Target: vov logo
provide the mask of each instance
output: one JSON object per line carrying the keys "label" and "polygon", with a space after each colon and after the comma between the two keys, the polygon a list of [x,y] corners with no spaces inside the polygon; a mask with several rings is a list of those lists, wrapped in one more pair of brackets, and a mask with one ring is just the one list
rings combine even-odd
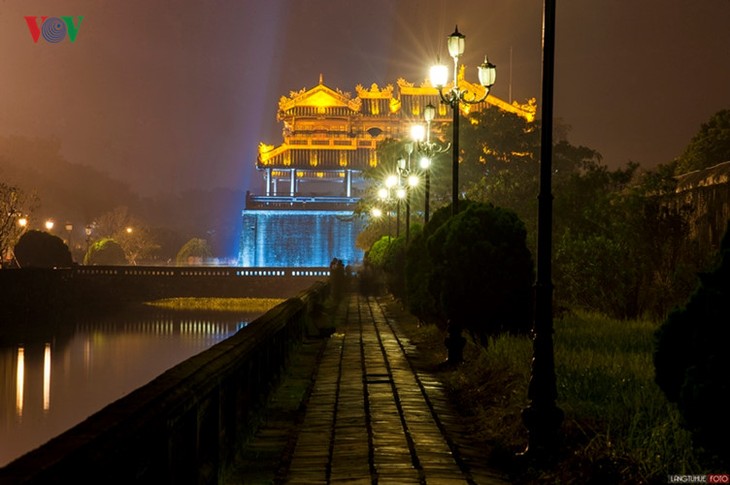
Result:
{"label": "vov logo", "polygon": [[42,36],[45,41],[49,43],[58,43],[64,40],[67,36],[70,42],[75,42],[83,17],[78,15],[76,23],[73,16],[50,17],[46,16],[24,16],[26,21],[32,38],[34,43],[38,43],[39,38]]}

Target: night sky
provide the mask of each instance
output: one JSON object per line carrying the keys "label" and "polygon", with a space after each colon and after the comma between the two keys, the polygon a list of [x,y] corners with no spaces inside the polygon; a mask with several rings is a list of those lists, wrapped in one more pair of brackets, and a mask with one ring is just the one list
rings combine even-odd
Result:
{"label": "night sky", "polygon": [[[466,40],[467,79],[476,81],[476,66],[486,53],[499,70],[493,93],[504,100],[540,99],[542,3],[536,0],[364,0],[177,0],[0,0],[0,134],[59,138],[68,161],[95,167],[124,182],[143,195],[194,188],[207,189],[221,187],[260,190],[260,180],[253,167],[259,142],[279,144],[282,130],[275,118],[279,97],[317,84],[321,72],[327,85],[354,94],[356,85],[393,84],[400,77],[419,84],[438,55],[447,61],[446,38],[457,23]],[[677,157],[702,124],[715,112],[730,107],[730,0],[645,0],[557,1],[555,115],[571,126],[570,142],[599,150],[608,166],[617,167],[633,160],[649,168]],[[34,43],[23,16],[84,16],[75,42]]]}

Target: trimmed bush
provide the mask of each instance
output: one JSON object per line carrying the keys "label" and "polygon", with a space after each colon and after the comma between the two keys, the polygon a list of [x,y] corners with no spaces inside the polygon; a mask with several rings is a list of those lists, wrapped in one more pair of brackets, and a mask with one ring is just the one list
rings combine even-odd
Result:
{"label": "trimmed bush", "polygon": [[703,448],[711,462],[719,463],[724,466],[730,465],[730,416],[727,411],[727,404],[730,399],[730,357],[726,351],[730,338],[730,233],[727,229],[721,245],[720,261],[714,271],[700,275],[699,287],[684,307],[674,310],[656,333],[656,346],[654,357],[656,381],[669,400],[676,403],[697,445]]}
{"label": "trimmed bush", "polygon": [[15,258],[22,269],[31,267],[40,268],[68,267],[72,266],[72,256],[67,246],[62,239],[45,232],[34,230],[30,230],[22,235],[19,240],[14,249]]}
{"label": "trimmed bush", "polygon": [[433,268],[431,279],[434,288],[438,288],[443,313],[451,323],[468,330],[486,346],[487,337],[506,332],[525,332],[530,328],[531,320],[533,274],[533,262],[526,244],[526,230],[524,224],[513,211],[497,207],[491,204],[473,203],[441,226],[428,240],[428,248]]}
{"label": "trimmed bush", "polygon": [[84,265],[100,265],[104,266],[111,265],[126,265],[127,262],[125,254],[121,246],[115,241],[109,238],[105,238],[93,243],[89,248],[84,260]]}

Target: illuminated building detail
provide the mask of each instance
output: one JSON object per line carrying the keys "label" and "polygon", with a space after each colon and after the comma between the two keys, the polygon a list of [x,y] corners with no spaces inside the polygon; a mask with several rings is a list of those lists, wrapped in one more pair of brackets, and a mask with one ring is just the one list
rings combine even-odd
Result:
{"label": "illuminated building detail", "polygon": [[[348,214],[347,220],[352,221],[352,211],[366,187],[363,172],[378,165],[377,146],[388,138],[409,138],[412,123],[422,122],[424,109],[429,103],[438,107],[436,122],[451,123],[452,115],[440,101],[438,90],[427,81],[418,86],[402,79],[383,87],[373,84],[368,88],[356,85],[355,95],[328,87],[320,76],[319,83],[310,89],[304,88],[281,97],[278,105],[277,120],[283,123],[283,142],[277,147],[263,143],[259,145],[256,167],[262,173],[265,186],[265,196],[248,195],[243,217],[241,266],[328,266],[330,259],[336,257],[351,262],[360,261],[362,254],[354,249],[357,232],[351,227],[337,230],[343,219],[333,213]],[[530,100],[527,104],[507,103],[490,94],[484,102],[471,106],[463,105],[462,110],[480,111],[491,105],[533,121],[536,113],[535,100]],[[478,96],[483,95],[485,87],[465,81],[462,67],[456,79],[460,87]],[[318,247],[316,260],[301,258],[309,245]],[[297,218],[316,223],[316,229],[325,233],[315,235],[312,228],[292,221]],[[268,211],[285,211],[292,224],[288,225]],[[301,244],[297,248],[289,247],[285,237],[295,238]],[[308,237],[286,231],[305,230]],[[279,232],[268,234],[261,230],[274,228]],[[354,234],[350,240],[341,239],[342,234]],[[321,248],[328,248],[329,255],[326,259]],[[285,245],[293,252],[282,251]]]}

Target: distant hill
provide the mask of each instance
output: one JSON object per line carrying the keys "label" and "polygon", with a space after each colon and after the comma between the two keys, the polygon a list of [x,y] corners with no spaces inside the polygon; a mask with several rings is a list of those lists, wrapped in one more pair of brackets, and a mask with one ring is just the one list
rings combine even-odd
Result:
{"label": "distant hill", "polygon": [[126,185],[93,168],[69,162],[60,154],[61,144],[58,140],[18,137],[8,137],[0,136],[0,178],[7,183],[18,186],[28,194],[37,194],[41,204],[34,213],[39,220],[51,218],[62,223],[66,221],[83,225],[87,224],[100,214],[111,210],[119,205],[136,206],[139,198]]}
{"label": "distant hill", "polygon": [[218,257],[236,257],[240,231],[240,212],[245,202],[245,191],[228,189],[189,190],[178,194],[165,193],[152,197],[142,198],[127,185],[96,169],[66,160],[61,154],[61,142],[57,140],[8,136],[0,136],[0,181],[20,187],[26,194],[35,194],[41,204],[34,210],[35,227],[40,228],[41,221],[51,218],[59,224],[72,223],[77,232],[100,216],[121,206],[127,207],[130,213],[153,229],[163,241],[163,259],[173,258],[180,246],[193,237],[206,239]]}

